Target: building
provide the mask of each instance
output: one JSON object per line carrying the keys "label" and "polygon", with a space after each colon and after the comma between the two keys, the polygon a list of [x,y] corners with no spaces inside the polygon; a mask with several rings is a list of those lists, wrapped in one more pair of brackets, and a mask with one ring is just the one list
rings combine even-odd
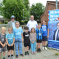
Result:
{"label": "building", "polygon": [[[44,21],[44,18],[47,22],[48,25],[48,12],[49,10],[53,10],[56,9],[56,1],[47,1],[44,13],[41,15],[41,24],[43,19]],[[58,10],[59,8],[59,1],[58,3]]]}

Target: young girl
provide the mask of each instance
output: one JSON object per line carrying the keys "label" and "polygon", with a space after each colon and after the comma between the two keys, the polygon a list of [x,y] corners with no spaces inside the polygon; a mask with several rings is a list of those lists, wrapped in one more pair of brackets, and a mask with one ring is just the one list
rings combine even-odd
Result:
{"label": "young girl", "polygon": [[31,31],[30,36],[31,48],[32,54],[35,54],[35,50],[36,42],[36,35],[35,28],[32,28]]}
{"label": "young girl", "polygon": [[40,52],[41,51],[40,47],[42,40],[42,34],[43,32],[41,28],[41,24],[38,24],[38,28],[36,29],[37,37],[37,52]]}
{"label": "young girl", "polygon": [[12,32],[12,28],[9,28],[8,31],[9,32],[6,36],[7,47],[8,53],[8,59],[10,59],[10,50],[11,52],[11,58],[14,59],[13,54],[14,46],[15,38],[13,33]]}
{"label": "young girl", "polygon": [[49,29],[47,25],[46,24],[46,20],[43,20],[42,24],[43,23],[42,27],[43,33],[43,38],[42,40],[43,50],[45,50],[43,49],[47,50],[46,43],[47,39],[49,36]]}

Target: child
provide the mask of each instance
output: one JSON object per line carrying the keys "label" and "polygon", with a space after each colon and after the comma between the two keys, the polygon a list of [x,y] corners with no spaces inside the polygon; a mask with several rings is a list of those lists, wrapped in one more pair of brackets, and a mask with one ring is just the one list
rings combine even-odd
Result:
{"label": "child", "polygon": [[8,53],[8,59],[10,59],[10,50],[11,52],[11,58],[14,59],[13,55],[14,47],[15,38],[13,33],[11,32],[13,31],[12,28],[8,28],[8,32],[9,32],[6,36],[7,47]]}
{"label": "child", "polygon": [[31,48],[32,54],[35,54],[35,50],[36,46],[35,48],[36,44],[36,35],[35,28],[32,28],[31,31],[30,36]]}
{"label": "child", "polygon": [[21,27],[18,26],[20,25],[18,21],[15,22],[16,28],[14,28],[13,32],[15,36],[15,46],[16,54],[16,58],[18,58],[18,48],[19,46],[19,50],[20,56],[23,56],[22,52],[22,48],[23,36],[23,31]]}
{"label": "child", "polygon": [[43,20],[42,31],[43,29],[43,39],[42,39],[43,51],[44,49],[47,50],[46,45],[47,38],[49,37],[49,29],[47,25],[46,26],[46,22],[47,21]]}
{"label": "child", "polygon": [[29,55],[28,48],[29,50],[30,39],[29,38],[30,32],[28,30],[30,29],[27,27],[24,28],[25,30],[24,34],[23,32],[24,41],[25,53],[25,55]]}
{"label": "child", "polygon": [[39,24],[37,30],[36,28],[37,38],[37,52],[40,52],[41,51],[40,47],[42,40],[42,34],[43,32],[41,28],[41,24]]}
{"label": "child", "polygon": [[[6,33],[5,35],[6,28],[4,27],[1,28],[0,39],[0,57],[1,57],[1,53],[3,52],[3,59],[5,59],[5,55],[6,47]],[[1,59],[1,58],[0,58],[0,59]]]}

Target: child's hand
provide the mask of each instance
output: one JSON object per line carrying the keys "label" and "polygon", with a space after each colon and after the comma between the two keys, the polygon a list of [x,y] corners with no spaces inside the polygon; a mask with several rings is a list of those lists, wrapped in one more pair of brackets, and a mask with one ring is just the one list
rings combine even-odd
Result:
{"label": "child's hand", "polygon": [[10,46],[9,43],[8,46]]}
{"label": "child's hand", "polygon": [[35,41],[31,42],[34,43],[34,42]]}
{"label": "child's hand", "polygon": [[48,34],[47,37],[48,38],[49,38]]}
{"label": "child's hand", "polygon": [[12,45],[14,44],[10,45],[10,46],[14,46]]}
{"label": "child's hand", "polygon": [[0,43],[1,45],[1,40]]}
{"label": "child's hand", "polygon": [[5,44],[2,46],[5,47]]}
{"label": "child's hand", "polygon": [[23,43],[23,38],[22,41]]}

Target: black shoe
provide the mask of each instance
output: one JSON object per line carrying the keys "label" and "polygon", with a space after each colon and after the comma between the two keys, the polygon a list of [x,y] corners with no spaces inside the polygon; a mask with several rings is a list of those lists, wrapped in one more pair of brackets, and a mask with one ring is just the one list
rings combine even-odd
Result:
{"label": "black shoe", "polygon": [[4,57],[3,59],[5,59]]}
{"label": "black shoe", "polygon": [[27,52],[25,52],[25,55],[27,55]]}
{"label": "black shoe", "polygon": [[29,55],[29,52],[27,50],[27,55]]}
{"label": "black shoe", "polygon": [[37,49],[37,52],[39,52],[39,49]]}
{"label": "black shoe", "polygon": [[20,56],[24,57],[23,53],[22,55],[21,53]]}
{"label": "black shoe", "polygon": [[41,52],[41,49],[39,47],[39,52]]}
{"label": "black shoe", "polygon": [[18,58],[18,55],[16,55],[16,58]]}

